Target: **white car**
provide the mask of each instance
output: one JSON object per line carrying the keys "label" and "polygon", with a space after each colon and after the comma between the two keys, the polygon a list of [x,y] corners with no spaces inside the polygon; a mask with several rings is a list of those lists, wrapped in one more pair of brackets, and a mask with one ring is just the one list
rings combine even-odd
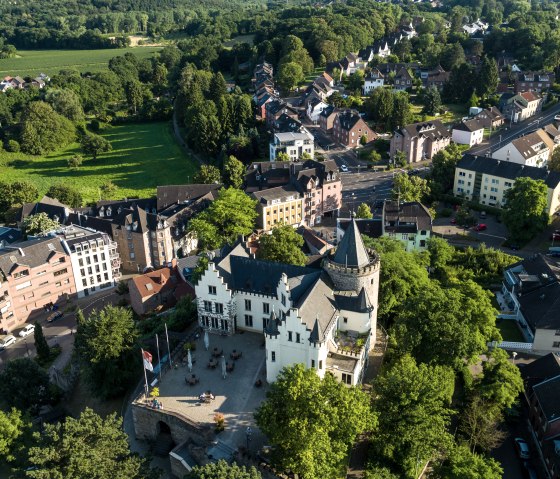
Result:
{"label": "white car", "polygon": [[33,333],[35,329],[35,325],[31,324],[28,324],[24,326],[24,327],[18,334],[19,336],[23,338]]}
{"label": "white car", "polygon": [[348,167],[344,164],[340,166],[340,171],[344,172],[348,172],[349,171]]}
{"label": "white car", "polygon": [[560,115],[555,115],[554,120],[556,121],[560,121]]}
{"label": "white car", "polygon": [[16,342],[16,338],[12,335],[7,335],[0,338],[0,350],[2,350],[8,347]]}

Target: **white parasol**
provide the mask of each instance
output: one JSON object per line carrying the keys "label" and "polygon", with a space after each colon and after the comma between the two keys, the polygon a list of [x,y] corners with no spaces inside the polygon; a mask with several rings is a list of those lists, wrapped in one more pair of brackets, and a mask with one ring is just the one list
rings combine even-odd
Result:
{"label": "white parasol", "polygon": [[191,371],[192,373],[192,369],[193,365],[192,362],[192,358],[190,349],[189,349],[187,354],[187,358],[188,360],[187,365],[190,373]]}
{"label": "white parasol", "polygon": [[208,350],[209,348],[209,337],[207,329],[204,334],[204,341],[205,349]]}

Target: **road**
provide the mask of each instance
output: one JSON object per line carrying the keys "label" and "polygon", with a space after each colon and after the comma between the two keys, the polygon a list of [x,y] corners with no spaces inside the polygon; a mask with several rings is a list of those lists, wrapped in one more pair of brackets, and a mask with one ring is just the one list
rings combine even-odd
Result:
{"label": "road", "polygon": [[[54,363],[60,370],[71,357],[74,340],[74,333],[76,329],[76,318],[73,312],[66,314],[61,318],[50,324],[45,321],[50,312],[42,314],[38,321],[43,328],[43,332],[48,344],[51,346],[57,344],[61,346],[62,352]],[[33,333],[22,340],[17,334],[21,328],[19,328],[12,333],[17,338],[17,342],[5,350],[0,351],[0,369],[2,369],[7,361],[18,358],[27,357],[36,357],[36,352]],[[85,314],[89,314],[94,309],[101,309],[109,303],[116,304],[120,298],[113,289],[94,296],[87,297],[75,301]],[[35,321],[28,321],[32,323]]]}
{"label": "road", "polygon": [[490,154],[494,151],[518,137],[526,134],[554,121],[554,116],[560,114],[560,103],[547,110],[522,122],[509,126],[498,134],[497,133],[489,140],[483,144],[470,149],[469,153],[480,155]]}

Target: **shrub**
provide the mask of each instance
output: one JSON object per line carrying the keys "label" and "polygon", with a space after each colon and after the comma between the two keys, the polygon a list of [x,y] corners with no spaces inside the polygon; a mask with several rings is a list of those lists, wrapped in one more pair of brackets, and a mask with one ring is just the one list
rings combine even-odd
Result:
{"label": "shrub", "polygon": [[71,168],[78,168],[82,165],[83,161],[83,157],[80,155],[75,155],[69,159],[68,160],[68,167]]}
{"label": "shrub", "polygon": [[10,141],[9,139],[6,145],[6,149],[9,153],[10,152],[16,153],[20,151],[20,145],[18,141],[11,139]]}
{"label": "shrub", "polygon": [[450,208],[444,208],[439,212],[439,216],[442,217],[446,217],[446,218],[451,216],[452,214],[452,209]]}

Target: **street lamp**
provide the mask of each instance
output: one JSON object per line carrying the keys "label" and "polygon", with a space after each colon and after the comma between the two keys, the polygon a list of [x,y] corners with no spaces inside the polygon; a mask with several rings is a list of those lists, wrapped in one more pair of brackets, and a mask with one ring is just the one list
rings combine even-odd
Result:
{"label": "street lamp", "polygon": [[512,351],[513,365],[515,365],[515,360],[518,353],[514,351],[513,353]]}
{"label": "street lamp", "polygon": [[252,434],[252,430],[250,426],[249,425],[246,429],[246,436],[247,448],[247,452],[249,452],[249,446],[251,439]]}

